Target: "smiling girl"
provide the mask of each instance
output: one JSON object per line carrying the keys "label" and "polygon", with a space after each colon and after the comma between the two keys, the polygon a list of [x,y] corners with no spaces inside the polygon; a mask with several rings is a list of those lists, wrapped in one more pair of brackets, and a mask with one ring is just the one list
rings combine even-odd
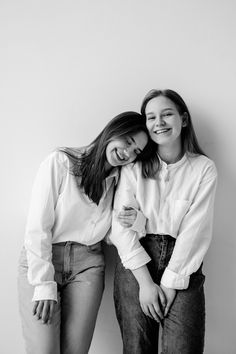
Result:
{"label": "smiling girl", "polygon": [[[59,149],[48,156],[41,164],[34,184],[27,223],[24,247],[20,258],[18,283],[20,312],[22,320],[23,333],[26,345],[26,352],[32,354],[84,354],[88,353],[102,296],[104,285],[104,258],[101,245],[101,241],[107,233],[111,225],[111,217],[114,189],[119,177],[120,167],[143,158],[148,154],[148,132],[145,124],[145,120],[140,114],[133,112],[125,112],[112,119],[94,141],[88,147],[73,149],[69,148]],[[133,218],[135,213],[129,210],[128,219]]]}
{"label": "smiling girl", "polygon": [[[114,214],[111,239],[118,249],[120,260],[117,265],[115,279],[114,296],[117,316],[121,330],[125,354],[145,354],[158,353],[158,337],[159,323],[163,325],[162,338],[162,354],[203,354],[205,326],[204,277],[202,270],[202,262],[210,243],[212,234],[213,208],[217,177],[215,165],[204,153],[199,146],[193,127],[190,113],[183,99],[174,90],[151,90],[144,99],[141,109],[142,114],[146,117],[146,123],[151,139],[156,145],[156,155],[148,162],[139,163],[132,167],[123,167],[115,198],[115,210],[120,211],[119,215]],[[146,218],[142,239],[134,230],[124,228],[118,221],[125,219],[122,209],[124,205],[141,210]],[[146,170],[146,179],[142,174],[142,170]]]}

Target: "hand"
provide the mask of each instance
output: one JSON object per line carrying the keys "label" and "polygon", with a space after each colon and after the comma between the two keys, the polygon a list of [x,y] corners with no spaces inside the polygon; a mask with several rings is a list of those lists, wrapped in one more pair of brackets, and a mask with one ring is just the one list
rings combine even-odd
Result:
{"label": "hand", "polygon": [[33,311],[32,309],[33,316],[36,316],[39,321],[41,319],[43,324],[50,324],[52,320],[52,317],[56,301],[52,300],[39,300],[41,301],[36,301],[34,302]]}
{"label": "hand", "polygon": [[136,219],[137,215],[137,211],[131,207],[122,206],[122,211],[121,211],[118,213],[117,218],[120,224],[124,227],[129,228],[127,227],[132,227]]}
{"label": "hand", "polygon": [[165,295],[161,288],[156,284],[153,282],[148,285],[149,286],[144,286],[140,287],[139,294],[139,299],[142,310],[144,314],[157,321],[157,322],[161,322],[164,318],[163,313],[163,309],[165,308],[166,304],[166,300]]}
{"label": "hand", "polygon": [[164,293],[167,301],[164,313],[165,318],[166,317],[173,302],[175,298],[176,294],[176,290],[171,288],[168,288],[161,284],[160,286]]}

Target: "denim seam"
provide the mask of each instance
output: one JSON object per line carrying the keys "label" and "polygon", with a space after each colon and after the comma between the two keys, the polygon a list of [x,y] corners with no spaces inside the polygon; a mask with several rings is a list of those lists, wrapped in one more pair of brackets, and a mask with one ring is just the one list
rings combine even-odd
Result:
{"label": "denim seam", "polygon": [[159,269],[163,269],[165,266],[165,260],[167,252],[168,241],[165,237],[165,236],[162,235],[161,237],[162,237],[161,251],[159,265],[158,264]]}

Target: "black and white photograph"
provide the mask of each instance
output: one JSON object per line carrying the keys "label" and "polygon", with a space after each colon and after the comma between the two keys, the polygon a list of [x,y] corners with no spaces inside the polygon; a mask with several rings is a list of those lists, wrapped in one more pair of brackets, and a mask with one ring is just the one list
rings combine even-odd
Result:
{"label": "black and white photograph", "polygon": [[32,0],[0,0],[0,109],[2,150],[1,197],[1,219],[2,231],[1,256],[2,274],[0,298],[1,308],[1,338],[0,353],[5,354],[236,354],[235,324],[236,320],[236,229],[235,224],[236,138],[236,90],[236,2],[232,0]]}

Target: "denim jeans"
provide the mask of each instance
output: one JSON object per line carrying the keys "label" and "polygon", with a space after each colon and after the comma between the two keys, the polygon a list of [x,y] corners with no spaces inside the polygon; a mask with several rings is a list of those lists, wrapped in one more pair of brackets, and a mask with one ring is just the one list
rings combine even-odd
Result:
{"label": "denim jeans", "polygon": [[104,271],[105,265],[101,242],[88,247],[74,242],[65,242],[52,245],[52,260],[55,270],[55,279],[58,289],[58,299],[51,324],[43,324],[32,315],[32,309],[33,305],[32,300],[34,287],[28,283],[27,276],[27,262],[25,249],[22,251],[19,264],[18,281],[19,306],[27,354],[87,354],[89,349],[104,288]]}
{"label": "denim jeans", "polygon": [[[191,275],[188,289],[177,291],[176,297],[168,314],[165,318],[163,322],[161,341],[162,354],[202,354],[204,346],[205,322],[205,302],[203,285],[205,278],[200,267],[198,271]],[[139,290],[138,283],[130,270],[125,269],[119,259],[116,268],[114,282],[114,298],[117,318],[120,326],[123,343],[123,354],[158,354],[159,338],[159,323],[144,315],[139,304]],[[175,239],[167,235],[156,235],[150,234],[140,240],[142,245],[150,256],[152,260],[147,265],[154,282],[159,284],[164,270],[168,264],[175,244]]]}

